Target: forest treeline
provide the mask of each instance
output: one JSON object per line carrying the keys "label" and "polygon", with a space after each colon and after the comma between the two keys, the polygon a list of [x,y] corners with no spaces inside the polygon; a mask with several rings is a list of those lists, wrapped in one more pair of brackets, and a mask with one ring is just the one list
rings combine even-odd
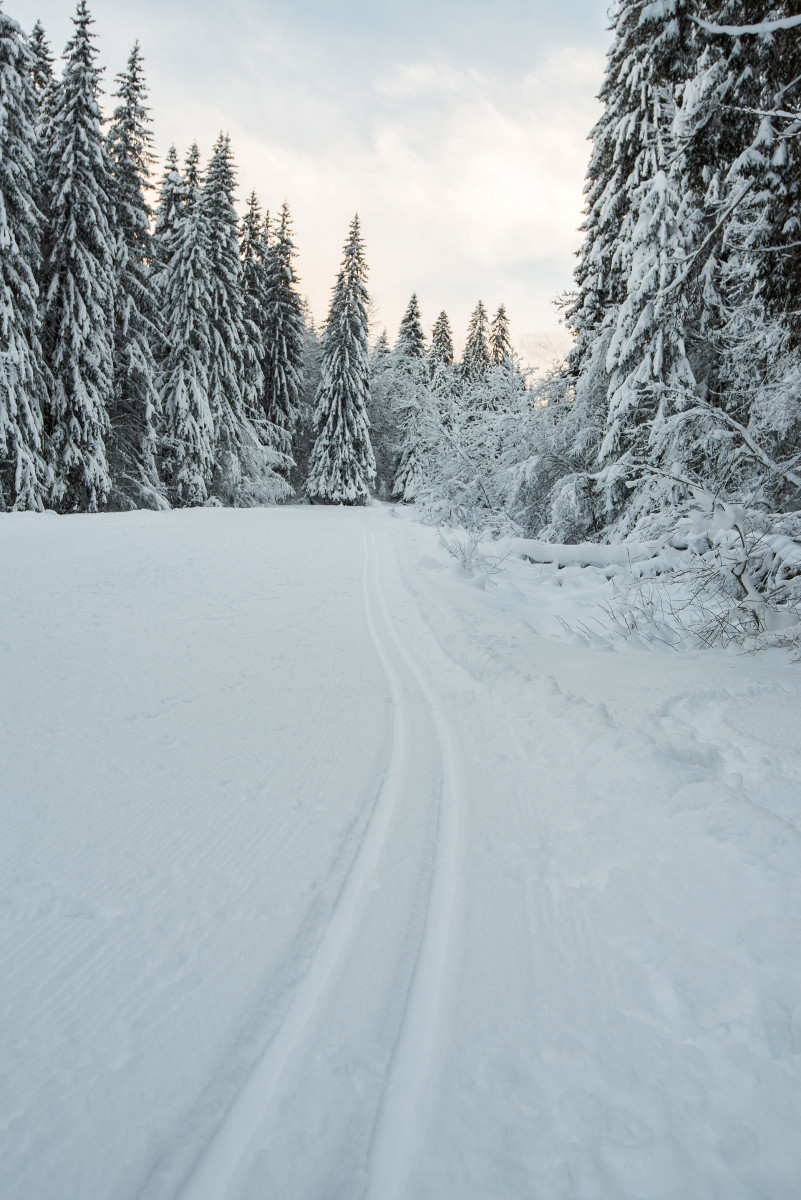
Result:
{"label": "forest treeline", "polygon": [[[92,16],[80,0],[59,79],[44,31],[38,21],[28,38],[11,18],[0,12],[0,266],[3,282],[3,344],[0,362],[0,504],[5,510],[50,508],[70,512],[149,507],[262,504],[281,500],[296,492],[327,503],[364,503],[374,489],[411,499],[418,476],[416,448],[408,438],[409,378],[420,381],[417,358],[427,358],[415,297],[392,355],[384,335],[373,350],[373,373],[398,383],[377,414],[371,388],[367,268],[358,217],[351,224],[326,323],[319,337],[298,287],[291,216],[286,202],[272,221],[252,193],[240,222],[235,206],[236,173],[229,139],[221,134],[204,169],[195,144],[182,163],[171,148],[151,210],[152,143],[142,56],[137,44],[117,81],[111,117],[104,121]],[[508,324],[501,308],[489,332],[483,305],[477,306],[461,372],[508,358]],[[437,325],[435,355],[452,364],[454,351],[445,315]]]}
{"label": "forest treeline", "polygon": [[[660,536],[704,512],[710,529],[729,523],[744,562],[761,535],[773,529],[798,539],[801,485],[801,21],[796,0],[616,0],[611,9],[612,33],[587,179],[585,217],[573,291],[560,299],[564,319],[576,339],[567,363],[512,403],[469,414],[434,436],[428,505],[436,520],[453,511],[463,523],[508,528],[560,543]],[[455,438],[461,465],[443,450]]]}
{"label": "forest treeline", "polygon": [[801,293],[801,21],[791,0],[616,0],[611,10],[612,36],[588,174],[585,217],[573,291],[561,298],[563,317],[576,339],[567,363],[532,384],[513,352],[504,308],[491,320],[480,303],[473,314],[463,357],[455,362],[451,325],[443,312],[428,339],[413,296],[393,346],[384,334],[370,347],[366,256],[358,219],[350,227],[326,322],[318,335],[298,288],[291,217],[286,203],[270,221],[253,194],[241,221],[234,206],[235,172],[230,141],[221,135],[205,168],[194,146],[182,163],[171,150],[152,213],[148,201],[152,156],[142,59],[137,45],[118,78],[111,117],[103,121],[91,15],[80,0],[59,78],[41,25],[26,36],[12,19],[0,13],[0,160],[3,338],[0,378],[0,495],[5,509],[51,507],[66,512],[111,508],[267,503],[298,493],[326,502],[364,503],[370,494],[416,502],[424,518],[569,542],[643,536],[670,528],[702,501],[770,515],[792,536],[799,497]]}

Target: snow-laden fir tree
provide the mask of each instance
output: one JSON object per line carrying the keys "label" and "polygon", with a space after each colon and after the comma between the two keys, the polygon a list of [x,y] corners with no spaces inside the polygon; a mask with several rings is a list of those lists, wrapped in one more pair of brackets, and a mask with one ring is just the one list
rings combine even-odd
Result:
{"label": "snow-laden fir tree", "polygon": [[[683,300],[674,284],[688,248],[679,189],[670,171],[658,171],[653,179],[641,184],[642,196],[636,198],[639,220],[634,232],[627,296],[619,313],[607,356],[607,368],[610,372],[609,403],[606,428],[599,456],[610,466],[602,474],[609,517],[628,502],[630,508],[632,467],[661,459],[661,435],[669,416],[692,401],[696,381],[686,353]],[[652,481],[646,473],[645,494],[639,489],[633,505],[632,519],[651,503]],[[659,481],[656,491],[664,497],[665,487]]]}
{"label": "snow-laden fir tree", "polygon": [[422,325],[417,296],[414,292],[408,304],[401,322],[394,350],[395,354],[400,358],[411,360],[423,359],[426,355],[425,336]]}
{"label": "snow-laden fir tree", "polygon": [[154,225],[151,241],[152,269],[157,290],[162,271],[169,255],[166,249],[176,224],[181,215],[185,198],[185,185],[180,168],[176,149],[173,144],[168,152],[163,173],[159,183]]}
{"label": "snow-laden fir tree", "polygon": [[46,155],[50,140],[50,127],[55,106],[57,93],[60,86],[55,76],[53,66],[54,60],[42,24],[37,20],[29,40],[29,47],[31,54],[31,73],[36,99],[35,144],[33,151],[37,164],[37,179],[36,202],[45,224],[48,220],[47,203]]}
{"label": "snow-laden fir tree", "polygon": [[155,351],[160,335],[160,309],[153,275],[150,224],[152,211],[146,199],[152,156],[142,59],[138,42],[129,55],[126,72],[118,76],[117,105],[108,131],[107,148],[110,163],[116,247],[115,263],[114,390],[109,415],[108,453],[115,499],[118,506],[131,507],[143,503],[160,507],[164,504],[157,466],[159,405]]}
{"label": "snow-laden fir tree", "polygon": [[475,380],[481,378],[486,372],[490,363],[490,352],[488,338],[489,327],[488,316],[483,302],[479,301],[471,316],[468,328],[466,343],[461,362],[461,374],[467,380]]}
{"label": "snow-laden fir tree", "polygon": [[307,492],[312,500],[332,504],[362,505],[367,502],[375,475],[375,463],[371,442],[367,405],[369,377],[367,269],[358,215],[352,221],[342,263],[334,289],[323,340],[322,378],[318,392],[314,418],[316,439],[311,458]]}
{"label": "snow-laden fir tree", "polygon": [[40,289],[43,319],[42,340],[45,360],[53,379],[47,425],[49,429],[54,474],[53,501],[62,511],[94,511],[104,504],[111,485],[106,455],[107,411],[113,392],[114,241],[110,226],[110,177],[98,103],[99,81],[91,18],[85,0],[79,0],[74,21],[75,31],[66,48],[63,81],[56,94],[45,161],[48,209]]}
{"label": "snow-laden fir tree", "polygon": [[162,307],[163,353],[159,366],[159,390],[163,419],[163,471],[172,503],[182,507],[201,505],[209,498],[214,469],[215,431],[207,386],[213,345],[209,319],[211,305],[209,248],[201,204],[198,149],[195,144],[190,150],[179,195],[175,193],[174,161],[170,158],[161,194],[165,212],[159,239],[159,261],[158,291]]}
{"label": "snow-laden fir tree", "polygon": [[439,365],[448,366],[454,364],[454,351],[452,331],[447,313],[443,309],[437,318],[432,331],[431,345],[428,358],[431,371],[434,372]]}
{"label": "snow-laden fir tree", "polygon": [[293,264],[296,253],[288,204],[283,202],[267,255],[267,288],[264,310],[264,409],[266,417],[275,432],[277,448],[288,455],[291,451],[294,433],[298,422],[302,379],[304,344],[304,321],[302,301],[297,290],[298,279]]}
{"label": "snow-laden fir tree", "polygon": [[272,432],[258,407],[258,398],[249,386],[245,371],[247,332],[245,324],[238,222],[234,201],[235,173],[229,138],[222,133],[215,144],[203,187],[200,209],[208,251],[209,274],[209,327],[211,343],[208,378],[208,396],[215,427],[215,470],[211,493],[223,504],[239,505],[274,501],[289,492],[286,483],[276,474],[276,467],[289,462],[272,443]]}
{"label": "snow-laden fir tree", "polygon": [[392,496],[408,503],[415,499],[425,479],[427,454],[430,440],[431,403],[429,387],[429,373],[426,358],[425,336],[422,327],[417,296],[413,294],[402,319],[392,358],[392,382],[400,436],[398,459],[392,486]]}
{"label": "snow-laden fir tree", "polygon": [[302,304],[302,313],[304,320],[303,360],[301,376],[300,412],[293,448],[294,465],[290,473],[290,480],[294,488],[301,493],[304,489],[315,439],[314,434],[314,416],[317,392],[321,381],[322,363],[322,345],[308,301],[304,298]]}
{"label": "snow-laden fir tree", "polygon": [[489,343],[491,361],[494,366],[503,366],[512,360],[512,347],[510,337],[509,322],[505,307],[502,303],[494,315],[491,326]]}
{"label": "snow-laden fir tree", "polygon": [[[712,37],[726,62],[729,79],[736,73],[736,94],[728,96],[727,112],[741,127],[749,116],[752,124],[748,151],[737,163],[737,174],[754,182],[752,206],[761,210],[753,238],[755,277],[769,314],[785,322],[795,345],[801,343],[801,256],[797,253],[801,232],[801,36],[798,28],[776,28],[769,32]],[[714,22],[726,26],[752,28],[765,20],[765,6],[755,0],[725,0],[716,7]],[[799,15],[796,0],[780,0],[769,7],[771,20],[787,19]]]}
{"label": "snow-laden fir tree", "polygon": [[241,222],[240,249],[242,264],[243,317],[245,332],[245,379],[251,403],[259,410],[264,409],[264,358],[267,287],[267,244],[265,234],[269,224],[269,214],[263,219],[257,195],[254,190],[248,198],[246,210]]}
{"label": "snow-laden fir tree", "polygon": [[387,359],[391,352],[387,330],[383,328],[376,341],[370,356],[370,364],[371,372],[378,372],[383,369]]}
{"label": "snow-laden fir tree", "polygon": [[32,58],[30,71],[37,96],[41,96],[51,89],[55,79],[53,67],[54,58],[42,24],[38,19],[33,27],[29,40],[29,48]]}
{"label": "snow-laden fir tree", "polygon": [[245,371],[246,332],[244,322],[241,261],[239,252],[238,221],[234,204],[235,173],[229,137],[221,134],[215,144],[203,186],[201,212],[209,258],[209,326],[211,345],[209,364],[208,394],[215,427],[215,469],[214,494],[225,503],[236,504],[244,483],[243,460],[246,444],[249,440],[248,419],[248,402],[256,399],[249,395]]}
{"label": "snow-laden fir tree", "polygon": [[37,171],[35,152],[36,97],[32,80],[31,57],[19,26],[0,9],[0,226],[0,508],[38,509],[43,506],[48,480],[43,454],[43,410],[46,398],[35,277],[40,257],[41,215],[36,207]]}
{"label": "snow-laden fir tree", "polygon": [[389,499],[397,462],[399,434],[394,398],[392,363],[392,354],[386,329],[382,329],[370,354],[370,379],[368,405],[371,441],[376,464],[375,491],[380,498]]}
{"label": "snow-laden fir tree", "polygon": [[576,271],[577,294],[566,318],[577,339],[570,361],[574,374],[582,370],[586,353],[591,353],[596,335],[611,324],[625,298],[636,217],[631,216],[632,197],[636,189],[666,166],[659,153],[665,144],[664,134],[672,119],[673,91],[690,73],[692,60],[688,50],[695,28],[689,18],[687,0],[616,0],[611,11],[613,38],[600,97],[604,110],[591,135],[593,146],[586,187],[585,236]]}

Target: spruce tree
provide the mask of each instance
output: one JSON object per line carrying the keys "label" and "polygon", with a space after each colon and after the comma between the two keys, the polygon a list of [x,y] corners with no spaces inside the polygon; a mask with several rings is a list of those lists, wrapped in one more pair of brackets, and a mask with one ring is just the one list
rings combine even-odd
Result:
{"label": "spruce tree", "polygon": [[158,284],[163,313],[164,353],[159,372],[159,390],[164,423],[163,442],[163,470],[172,502],[181,507],[203,505],[210,495],[215,459],[215,428],[207,391],[212,347],[209,315],[211,302],[209,249],[202,209],[197,145],[193,145],[188,155],[184,179],[179,196],[174,193],[174,174],[170,168],[165,202],[171,215],[165,222],[158,244],[161,261]]}
{"label": "spruce tree", "polygon": [[46,157],[51,135],[51,126],[57,95],[60,85],[56,79],[53,68],[54,61],[42,24],[37,20],[29,40],[31,59],[30,71],[36,98],[35,143],[33,149],[37,167],[36,192],[36,204],[42,215],[43,230],[49,222]]}
{"label": "spruce tree", "polygon": [[158,290],[160,277],[168,256],[166,246],[170,241],[171,235],[181,215],[185,199],[185,184],[181,174],[175,145],[169,149],[163,173],[159,185],[153,234],[151,241],[152,267],[155,284]]}
{"label": "spruce tree", "polygon": [[247,332],[244,321],[242,282],[242,265],[239,252],[238,221],[234,203],[235,172],[229,138],[221,133],[214,147],[204,183],[200,208],[208,250],[209,272],[209,325],[211,341],[208,382],[208,394],[215,427],[215,473],[212,493],[225,504],[236,504],[245,501],[250,476],[259,471],[257,460],[267,448],[260,441],[262,430],[253,423],[259,419],[248,392],[245,370]]}
{"label": "spruce tree", "polygon": [[505,307],[502,303],[493,317],[490,334],[490,355],[493,366],[503,366],[510,362],[512,357],[512,348],[510,338],[508,317],[506,313]]}
{"label": "spruce tree", "polygon": [[566,319],[576,336],[576,345],[570,356],[571,371],[578,375],[590,361],[596,336],[613,323],[626,295],[636,214],[631,214],[632,196],[639,187],[667,165],[659,153],[665,145],[665,132],[672,119],[673,88],[687,79],[693,64],[689,48],[696,30],[689,17],[687,0],[662,0],[658,5],[645,0],[616,0],[611,12],[613,35],[604,82],[599,94],[604,110],[591,135],[593,147],[586,187],[586,217],[583,227],[585,236],[575,273],[577,293]]}
{"label": "spruce tree", "polygon": [[446,312],[442,311],[439,315],[432,330],[432,338],[429,356],[429,362],[432,373],[440,366],[451,366],[454,362],[454,352],[452,332],[449,319]]}
{"label": "spruce tree", "polygon": [[606,359],[611,367],[607,427],[601,450],[601,458],[617,460],[636,452],[643,456],[652,435],[651,422],[686,404],[685,392],[694,388],[695,379],[686,355],[681,300],[676,305],[670,288],[687,247],[682,223],[681,198],[672,175],[660,170],[653,180],[643,185],[638,224],[634,232],[630,281]]}
{"label": "spruce tree", "polygon": [[298,420],[304,349],[304,320],[301,299],[297,291],[298,278],[294,270],[295,249],[288,205],[284,202],[267,256],[267,289],[265,307],[264,352],[264,409],[267,420],[276,432],[276,448],[289,455]]}
{"label": "spruce tree", "polygon": [[47,474],[43,457],[43,409],[46,399],[35,276],[40,258],[41,215],[36,206],[37,171],[35,153],[36,96],[32,79],[31,58],[19,25],[0,10],[0,257],[0,508],[41,509],[46,494]]}
{"label": "spruce tree", "polygon": [[110,411],[109,460],[117,503],[128,508],[143,501],[158,506],[162,503],[157,464],[157,425],[159,406],[154,349],[159,339],[160,311],[151,268],[152,252],[150,229],[151,209],[146,199],[152,155],[141,53],[137,42],[129,55],[126,73],[117,76],[119,105],[115,108],[107,140],[111,172],[116,234],[115,295],[114,392]]}
{"label": "spruce tree", "polygon": [[32,59],[30,71],[37,97],[46,94],[53,86],[55,78],[53,67],[54,59],[42,24],[38,19],[31,32],[29,40],[29,48]]}
{"label": "spruce tree", "polygon": [[248,199],[246,211],[241,223],[240,246],[242,265],[243,317],[245,333],[244,353],[245,357],[245,380],[249,402],[255,411],[264,411],[264,363],[267,289],[267,248],[265,240],[265,230],[257,195],[254,190]]}
{"label": "spruce tree", "polygon": [[384,328],[377,339],[370,356],[370,366],[371,374],[378,374],[386,364],[386,360],[391,353],[388,336],[386,328]]}
{"label": "spruce tree", "polygon": [[421,323],[417,296],[413,293],[403,317],[392,356],[392,382],[400,436],[399,453],[392,486],[392,495],[406,502],[414,501],[425,476],[426,442],[427,421],[430,415],[429,374],[426,359],[425,337]]}
{"label": "spruce tree", "polygon": [[52,444],[54,477],[53,500],[64,511],[95,510],[104,504],[111,486],[104,443],[108,429],[107,409],[113,393],[113,340],[114,244],[110,226],[110,179],[98,105],[99,81],[91,18],[85,0],[79,0],[74,21],[75,31],[66,48],[63,81],[56,94],[46,157],[48,216],[42,271],[43,350],[53,380],[47,424]]}
{"label": "spruce tree", "polygon": [[396,468],[398,436],[397,415],[394,403],[394,373],[392,369],[393,358],[386,329],[382,329],[370,354],[370,380],[368,406],[371,442],[376,464],[375,490],[377,495],[383,499],[389,498]]}
{"label": "spruce tree", "polygon": [[395,347],[395,354],[405,359],[422,359],[426,356],[425,336],[422,326],[416,292],[411,298],[406,309],[400,325]]}
{"label": "spruce tree", "polygon": [[483,304],[480,300],[470,318],[466,343],[461,362],[461,373],[466,380],[473,381],[480,379],[485,375],[490,363],[490,352],[488,340],[488,316]]}
{"label": "spruce tree", "polygon": [[311,458],[307,490],[309,497],[322,503],[360,505],[366,504],[375,474],[375,464],[366,409],[369,381],[368,323],[366,279],[367,269],[358,215],[351,224],[342,264],[334,289],[323,341],[322,379],[318,390],[314,421],[317,435]]}

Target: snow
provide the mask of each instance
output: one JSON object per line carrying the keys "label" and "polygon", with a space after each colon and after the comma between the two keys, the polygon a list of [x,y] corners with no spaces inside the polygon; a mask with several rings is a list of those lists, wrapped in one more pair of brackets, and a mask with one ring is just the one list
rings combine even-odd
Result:
{"label": "snow", "polygon": [[491,571],[461,567],[431,531],[387,508],[291,507],[61,517],[17,513],[0,519],[0,705],[0,979],[0,1182],[8,1200],[63,1200],[64,1196],[199,1200],[326,1197],[593,1200],[796,1200],[801,1169],[801,980],[800,677],[781,655],[653,652],[569,632],[615,585],[601,570],[508,558]]}

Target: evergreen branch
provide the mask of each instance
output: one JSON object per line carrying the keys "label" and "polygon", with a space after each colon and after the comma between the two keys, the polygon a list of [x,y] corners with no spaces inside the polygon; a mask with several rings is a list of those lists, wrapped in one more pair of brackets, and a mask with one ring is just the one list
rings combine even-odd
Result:
{"label": "evergreen branch", "polygon": [[706,404],[702,401],[697,401],[692,408],[685,411],[680,415],[685,417],[700,416],[710,416],[717,420],[721,421],[739,434],[750,451],[768,470],[779,475],[794,487],[801,489],[801,476],[775,462],[764,450],[749,432],[746,427],[725,411]]}
{"label": "evergreen branch", "polygon": [[749,34],[764,35],[801,26],[801,15],[770,20],[750,25],[718,25],[695,16],[690,18],[707,32],[715,34],[723,34],[733,37],[738,37]]}
{"label": "evergreen branch", "polygon": [[666,288],[662,290],[662,296],[667,295],[683,285],[687,281],[693,264],[731,216],[754,185],[756,181],[753,177],[745,185],[737,198],[729,207],[718,222],[696,250],[689,256],[681,261],[687,265],[685,270]]}

